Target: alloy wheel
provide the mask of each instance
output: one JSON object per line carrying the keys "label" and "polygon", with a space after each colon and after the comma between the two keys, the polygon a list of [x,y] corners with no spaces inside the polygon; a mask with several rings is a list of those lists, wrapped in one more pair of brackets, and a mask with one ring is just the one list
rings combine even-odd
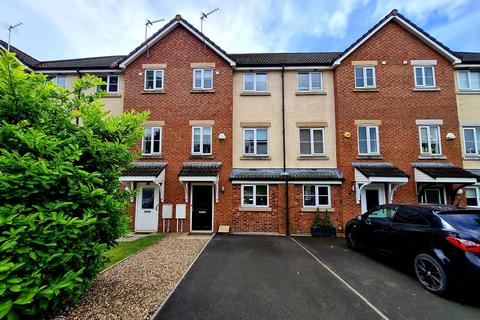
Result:
{"label": "alloy wheel", "polygon": [[443,269],[438,262],[428,255],[424,254],[420,254],[415,260],[415,271],[418,279],[425,288],[435,293],[441,293],[445,291],[446,285],[446,275]]}

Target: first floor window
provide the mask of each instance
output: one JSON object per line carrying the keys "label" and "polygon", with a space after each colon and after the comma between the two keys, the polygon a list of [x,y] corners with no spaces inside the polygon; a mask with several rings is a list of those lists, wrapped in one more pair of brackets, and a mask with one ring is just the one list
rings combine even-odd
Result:
{"label": "first floor window", "polygon": [[480,127],[468,127],[464,128],[463,127],[464,139],[464,150],[466,155],[479,155],[480,153]]}
{"label": "first floor window", "polygon": [[211,69],[194,69],[194,83],[193,88],[199,90],[205,90],[212,89],[213,87],[213,70]]}
{"label": "first floor window", "polygon": [[242,185],[242,207],[268,207],[268,185]]}
{"label": "first floor window", "polygon": [[212,127],[208,126],[203,127],[192,127],[192,154],[211,154],[212,150],[211,146],[212,144]]}
{"label": "first floor window", "polygon": [[52,78],[51,77],[51,81],[64,89],[68,88],[67,87],[67,77],[65,76],[59,75]]}
{"label": "first floor window", "polygon": [[321,91],[322,89],[322,73],[320,72],[299,72],[298,75],[298,84],[297,90],[300,91]]}
{"label": "first floor window", "polygon": [[258,72],[254,73],[248,72],[250,73],[244,73],[244,84],[243,89],[244,91],[263,92],[267,92],[268,90],[268,78],[267,73],[263,72]]}
{"label": "first floor window", "polygon": [[476,207],[478,207],[479,203],[478,196],[478,188],[476,187],[467,187],[466,189],[465,187],[466,194],[467,206]]}
{"label": "first floor window", "polygon": [[473,90],[471,91],[476,90],[476,91],[480,90],[480,70],[461,70],[459,71],[458,72],[458,82],[459,90],[466,90],[464,91]]}
{"label": "first floor window", "polygon": [[118,93],[119,91],[119,76],[117,75],[108,75],[104,76],[99,76],[105,84],[97,86],[97,92],[102,90],[107,92],[108,93]]}
{"label": "first floor window", "polygon": [[159,154],[161,154],[161,144],[162,128],[160,127],[145,127],[144,130],[144,135],[142,143],[142,153],[146,155]]}
{"label": "first floor window", "polygon": [[440,141],[440,130],[439,126],[420,126],[419,129],[421,154],[437,155],[441,154]]}
{"label": "first floor window", "polygon": [[161,70],[146,70],[145,73],[145,80],[144,89],[147,90],[163,90],[164,84],[164,70],[159,69]]}
{"label": "first floor window", "polygon": [[303,207],[331,207],[330,194],[330,186],[322,185],[304,185],[303,202]]}
{"label": "first floor window", "polygon": [[244,128],[244,155],[268,155],[268,128]]}
{"label": "first floor window", "polygon": [[300,131],[300,155],[321,155],[325,154],[324,145],[324,128],[301,128]]}
{"label": "first floor window", "polygon": [[372,155],[379,154],[379,139],[378,126],[358,126],[358,146],[360,155]]}
{"label": "first floor window", "polygon": [[373,67],[355,67],[355,87],[358,88],[375,88],[376,86],[375,73],[375,68]]}
{"label": "first floor window", "polygon": [[419,67],[414,67],[415,81],[415,86],[418,87],[435,87],[434,67],[432,66],[417,66]]}

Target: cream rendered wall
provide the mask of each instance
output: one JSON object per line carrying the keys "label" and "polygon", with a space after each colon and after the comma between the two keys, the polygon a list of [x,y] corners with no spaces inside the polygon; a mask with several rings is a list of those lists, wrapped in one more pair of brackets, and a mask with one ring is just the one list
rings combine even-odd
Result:
{"label": "cream rendered wall", "polygon": [[[313,95],[297,95],[297,70],[285,70],[285,101],[286,123],[286,140],[287,168],[336,168],[335,131],[335,121],[333,79],[333,71],[323,71],[323,83],[324,93]],[[233,92],[233,146],[233,168],[283,168],[283,162],[281,92],[281,71],[268,71],[268,85],[269,95],[242,95],[243,89],[243,71],[234,71]],[[299,129],[296,125],[300,122],[317,122],[326,123],[325,132],[325,140],[326,156],[307,159],[300,157],[299,148]],[[269,132],[269,157],[265,159],[248,159],[243,156],[243,132],[241,123],[270,123]]]}
{"label": "cream rendered wall", "polygon": [[464,158],[463,163],[464,168],[469,169],[480,169],[480,158],[470,157],[465,157],[464,148],[464,140],[462,127],[467,126],[480,126],[480,92],[460,92],[458,89],[458,73],[455,71],[456,98],[457,102],[458,115],[461,129],[460,137],[462,146],[463,158]]}

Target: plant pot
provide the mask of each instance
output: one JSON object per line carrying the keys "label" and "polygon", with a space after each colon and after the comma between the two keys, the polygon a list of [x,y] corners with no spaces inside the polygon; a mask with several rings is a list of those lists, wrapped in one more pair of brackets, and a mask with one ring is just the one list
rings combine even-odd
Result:
{"label": "plant pot", "polygon": [[333,227],[327,227],[325,228],[311,228],[311,234],[312,236],[323,237],[335,237],[336,235],[336,229]]}

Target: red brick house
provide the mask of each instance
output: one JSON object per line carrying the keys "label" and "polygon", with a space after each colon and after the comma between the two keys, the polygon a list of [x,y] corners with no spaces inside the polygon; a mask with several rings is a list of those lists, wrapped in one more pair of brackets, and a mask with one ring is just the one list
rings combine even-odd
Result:
{"label": "red brick house", "polygon": [[140,189],[132,207],[132,214],[136,231],[177,231],[177,227],[182,231],[215,232],[220,224],[230,224],[232,196],[232,187],[229,181],[232,153],[232,67],[234,63],[225,52],[178,15],[123,59],[120,65],[125,74],[125,85],[124,110],[149,111],[151,116],[145,125],[145,136],[138,145],[141,155],[133,167],[124,173],[122,181]]}
{"label": "red brick house", "polygon": [[337,152],[338,166],[345,178],[342,195],[343,211],[343,225],[351,218],[379,204],[397,202],[453,203],[456,199],[459,188],[475,183],[477,177],[462,169],[462,159],[453,66],[461,61],[450,50],[396,11],[395,9],[383,19],[335,60],[335,102],[337,134]]}

